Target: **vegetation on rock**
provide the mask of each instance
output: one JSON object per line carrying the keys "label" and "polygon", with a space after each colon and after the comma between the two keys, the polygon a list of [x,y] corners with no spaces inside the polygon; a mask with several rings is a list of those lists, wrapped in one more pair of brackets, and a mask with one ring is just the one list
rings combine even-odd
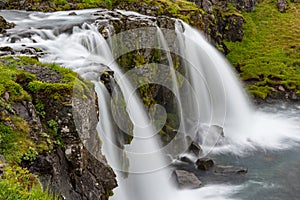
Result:
{"label": "vegetation on rock", "polygon": [[[0,164],[4,165],[4,174],[0,178],[0,199],[53,199],[53,192],[43,191],[37,176],[28,171],[24,166],[31,166],[41,155],[45,156],[51,154],[61,147],[64,142],[63,138],[70,137],[65,132],[69,129],[63,130],[65,135],[61,133],[61,125],[56,121],[55,113],[49,112],[59,105],[69,105],[73,94],[73,88],[77,88],[75,95],[79,95],[81,99],[85,99],[91,96],[90,87],[92,83],[82,80],[77,74],[66,68],[62,68],[55,64],[43,64],[33,58],[27,57],[23,57],[1,56],[0,61],[0,154],[5,158],[5,162],[0,160]],[[66,111],[60,110],[62,114]],[[52,166],[42,166],[48,168]]]}

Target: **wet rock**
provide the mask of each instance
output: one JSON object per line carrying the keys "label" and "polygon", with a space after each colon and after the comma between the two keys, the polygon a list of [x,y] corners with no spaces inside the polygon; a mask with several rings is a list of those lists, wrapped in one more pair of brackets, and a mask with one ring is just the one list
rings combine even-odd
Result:
{"label": "wet rock", "polygon": [[0,34],[2,34],[6,32],[6,29],[10,29],[14,27],[15,25],[14,23],[10,23],[5,20],[1,15],[0,17]]}
{"label": "wet rock", "polygon": [[71,12],[67,15],[72,16],[76,16],[77,15],[76,12]]}
{"label": "wet rock", "polygon": [[223,175],[230,174],[243,174],[247,173],[248,169],[246,168],[233,166],[217,165],[215,168],[215,173],[220,174],[225,174]]}
{"label": "wet rock", "polygon": [[190,157],[186,156],[180,156],[179,159],[180,161],[190,164],[194,164],[193,158],[192,160]]}
{"label": "wet rock", "polygon": [[174,175],[178,184],[178,187],[184,189],[184,188],[189,189],[193,189],[200,188],[202,184],[202,183],[195,174],[192,173],[184,170],[175,170],[174,173]]}
{"label": "wet rock", "polygon": [[13,51],[13,49],[12,48],[8,46],[3,46],[5,47],[0,47],[0,51],[9,52]]}
{"label": "wet rock", "polygon": [[214,161],[212,159],[208,158],[201,158],[197,160],[196,163],[197,168],[203,170],[207,171],[208,170],[212,168],[214,164]]}
{"label": "wet rock", "polygon": [[202,149],[199,144],[193,141],[190,145],[188,149],[188,152],[194,154],[196,156],[197,156],[201,155],[202,151]]}
{"label": "wet rock", "polygon": [[288,7],[288,4],[286,0],[278,0],[277,3],[277,7],[280,12],[285,12]]}

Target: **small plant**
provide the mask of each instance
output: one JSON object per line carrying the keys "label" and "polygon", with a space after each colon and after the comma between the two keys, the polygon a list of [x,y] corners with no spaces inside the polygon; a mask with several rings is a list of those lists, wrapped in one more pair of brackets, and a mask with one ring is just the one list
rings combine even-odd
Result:
{"label": "small plant", "polygon": [[55,143],[59,146],[61,146],[63,141],[60,135],[58,134],[58,130],[59,126],[57,122],[56,121],[52,119],[53,120],[49,120],[48,122],[49,132],[51,132],[55,140],[54,143]]}
{"label": "small plant", "polygon": [[44,105],[40,99],[36,99],[35,102],[35,106],[37,114],[43,118],[45,118],[46,114],[45,110],[44,109]]}
{"label": "small plant", "polygon": [[25,154],[23,155],[22,160],[28,161],[32,162],[32,161],[36,160],[36,158],[38,154],[38,153],[34,148],[30,147],[29,148]]}

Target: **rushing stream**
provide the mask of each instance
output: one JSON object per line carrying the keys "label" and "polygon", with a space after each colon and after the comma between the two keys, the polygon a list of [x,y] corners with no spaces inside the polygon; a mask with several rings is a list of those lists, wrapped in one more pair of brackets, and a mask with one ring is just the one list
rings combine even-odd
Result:
{"label": "rushing stream", "polygon": [[[8,36],[0,37],[0,46],[10,46],[15,49],[21,49],[25,47],[34,47],[42,49],[45,53],[40,60],[44,62],[55,62],[71,69],[95,83],[99,101],[100,117],[98,131],[103,142],[102,151],[106,156],[110,165],[116,170],[119,186],[114,192],[113,200],[154,200],[249,199],[300,199],[300,149],[298,141],[300,141],[300,107],[295,105],[274,105],[255,108],[251,103],[231,67],[219,52],[207,42],[199,32],[183,22],[177,21],[175,29],[177,49],[175,53],[186,60],[183,67],[187,75],[183,77],[173,69],[173,62],[171,54],[167,53],[168,65],[160,67],[169,72],[171,82],[165,82],[163,77],[153,78],[153,82],[168,86],[174,93],[177,98],[181,122],[181,126],[177,131],[182,134],[183,138],[188,135],[197,139],[206,154],[215,159],[217,163],[248,167],[248,174],[230,177],[216,176],[205,176],[202,181],[206,184],[199,189],[191,190],[179,190],[170,182],[171,166],[171,160],[166,159],[165,152],[161,151],[159,139],[157,132],[158,127],[153,124],[139,96],[135,94],[135,86],[130,78],[126,76],[114,58],[115,52],[111,50],[116,41],[112,38],[107,42],[92,23],[96,16],[92,15],[96,10],[76,11],[77,16],[69,16],[69,12],[44,13],[17,11],[1,11],[1,15],[17,25],[14,29],[8,31]],[[118,121],[111,108],[111,98],[108,92],[97,76],[106,69],[102,66],[108,66],[114,73],[114,77],[120,90],[113,93],[117,98],[119,93],[123,94],[126,104],[126,110],[130,119],[134,123],[133,133],[135,137],[130,145],[125,145],[124,149],[120,149],[115,146],[115,126],[111,120]],[[165,32],[158,27],[148,29],[155,32],[157,45],[149,44],[140,44],[139,48],[158,48],[170,52],[166,37]],[[211,134],[210,125],[217,125],[224,128],[225,138]],[[124,160],[118,158],[125,152],[130,164],[127,170],[123,168]],[[184,79],[188,84],[179,85],[178,81],[179,77]],[[125,15],[140,15],[135,13],[118,11]],[[156,112],[161,111],[161,115],[165,114],[159,107],[155,107]],[[119,171],[129,172],[128,177]],[[173,160],[178,155],[170,153]],[[126,32],[127,36],[132,33]],[[203,174],[199,173],[200,179]]]}

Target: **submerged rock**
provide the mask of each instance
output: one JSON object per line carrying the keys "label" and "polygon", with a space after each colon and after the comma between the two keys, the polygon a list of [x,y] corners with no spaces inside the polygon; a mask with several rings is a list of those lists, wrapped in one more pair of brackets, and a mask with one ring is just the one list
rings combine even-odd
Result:
{"label": "submerged rock", "polygon": [[212,159],[208,158],[201,158],[197,160],[196,163],[197,168],[203,170],[208,170],[213,167],[214,163],[214,161]]}
{"label": "submerged rock", "polygon": [[199,188],[202,184],[202,183],[195,174],[192,173],[184,170],[175,170],[174,173],[176,179],[178,184],[178,187],[182,189],[184,188],[189,189],[194,189]]}
{"label": "submerged rock", "polygon": [[243,174],[248,172],[248,169],[246,168],[233,166],[217,165],[215,168],[215,173],[220,174]]}

